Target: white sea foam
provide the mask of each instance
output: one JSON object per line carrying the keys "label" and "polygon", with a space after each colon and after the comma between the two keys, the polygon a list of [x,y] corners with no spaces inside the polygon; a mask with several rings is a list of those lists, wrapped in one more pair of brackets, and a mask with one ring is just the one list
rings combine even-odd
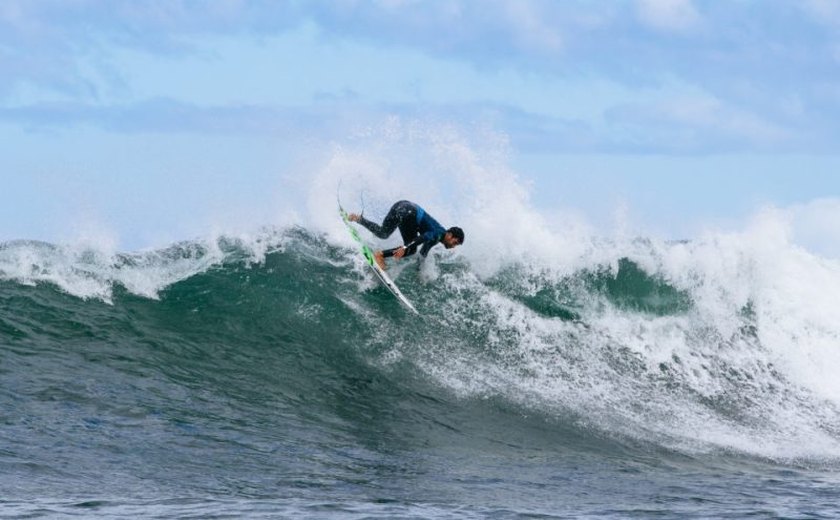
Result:
{"label": "white sea foam", "polygon": [[[391,202],[405,198],[419,202],[445,226],[460,225],[466,232],[466,245],[454,251],[433,250],[438,259],[462,259],[470,266],[468,277],[436,279],[438,270],[426,274],[427,284],[446,283],[449,291],[470,297],[442,304],[447,320],[486,339],[482,353],[454,337],[415,347],[407,340],[399,358],[412,357],[420,369],[461,396],[496,396],[551,413],[577,413],[586,424],[688,450],[731,449],[776,458],[840,458],[840,382],[836,375],[840,369],[840,265],[832,245],[840,242],[834,234],[840,205],[828,199],[792,208],[763,208],[737,229],[712,229],[688,241],[673,242],[657,237],[640,238],[622,231],[599,237],[581,217],[554,208],[548,213],[531,205],[528,188],[507,165],[505,142],[491,139],[477,144],[452,129],[397,122],[331,151],[316,173],[309,199],[310,218],[338,240],[346,241],[346,233],[334,217],[333,187],[342,184],[342,197],[347,210],[359,210],[363,198],[369,218],[382,218]],[[575,294],[582,324],[542,314],[485,282],[514,265],[521,285],[532,294],[588,272],[616,272],[621,258],[629,259],[651,278],[687,296],[690,306],[660,315],[620,306],[600,293]]]}
{"label": "white sea foam", "polygon": [[0,279],[33,285],[43,283],[51,284],[71,295],[85,299],[97,299],[110,303],[113,298],[114,287],[119,284],[132,294],[157,300],[160,291],[173,284],[228,261],[239,261],[247,264],[262,262],[268,252],[280,246],[284,239],[285,231],[266,229],[258,232],[236,235],[219,235],[177,243],[166,247],[122,254],[113,249],[113,242],[107,241],[98,243],[88,239],[75,243],[56,245],[32,241],[16,241],[0,244]]}

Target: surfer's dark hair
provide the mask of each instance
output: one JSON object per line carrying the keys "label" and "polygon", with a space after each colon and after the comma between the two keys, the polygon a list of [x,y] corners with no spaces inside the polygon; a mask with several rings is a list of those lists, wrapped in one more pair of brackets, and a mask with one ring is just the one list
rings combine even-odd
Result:
{"label": "surfer's dark hair", "polygon": [[463,230],[459,227],[452,226],[454,227],[450,227],[447,231],[449,233],[455,238],[459,240],[459,244],[463,245],[464,241],[464,234]]}

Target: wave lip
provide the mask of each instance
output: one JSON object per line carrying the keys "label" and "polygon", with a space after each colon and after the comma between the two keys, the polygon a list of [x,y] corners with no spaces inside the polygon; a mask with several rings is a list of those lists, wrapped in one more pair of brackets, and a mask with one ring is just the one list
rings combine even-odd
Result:
{"label": "wave lip", "polygon": [[227,262],[260,262],[267,252],[279,247],[285,232],[268,228],[253,235],[232,237],[222,236],[176,243],[164,248],[128,253],[115,252],[108,247],[91,244],[58,245],[37,241],[18,240],[0,244],[0,279],[28,285],[50,284],[73,296],[85,299],[95,299],[112,302],[114,286],[119,286],[138,296],[157,299],[162,289]]}

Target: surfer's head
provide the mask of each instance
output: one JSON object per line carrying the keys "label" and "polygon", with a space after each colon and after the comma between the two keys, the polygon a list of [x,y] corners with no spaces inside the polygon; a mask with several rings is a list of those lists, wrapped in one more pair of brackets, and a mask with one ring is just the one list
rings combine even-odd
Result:
{"label": "surfer's head", "polygon": [[442,242],[447,249],[453,248],[459,245],[463,244],[464,238],[464,234],[463,230],[459,227],[450,227],[446,232],[443,237]]}

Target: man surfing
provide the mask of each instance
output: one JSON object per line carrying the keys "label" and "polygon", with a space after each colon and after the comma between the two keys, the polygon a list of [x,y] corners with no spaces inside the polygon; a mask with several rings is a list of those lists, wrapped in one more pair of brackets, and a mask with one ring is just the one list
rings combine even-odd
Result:
{"label": "man surfing", "polygon": [[446,248],[450,249],[462,244],[464,240],[464,231],[458,227],[452,227],[445,229],[420,206],[410,201],[403,200],[395,203],[391,208],[380,225],[370,221],[359,214],[348,214],[348,221],[359,223],[381,239],[387,239],[398,227],[405,245],[390,249],[376,251],[373,258],[382,269],[386,269],[384,258],[391,257],[398,259],[414,254],[420,246],[420,253],[424,258],[433,246],[442,242]]}

